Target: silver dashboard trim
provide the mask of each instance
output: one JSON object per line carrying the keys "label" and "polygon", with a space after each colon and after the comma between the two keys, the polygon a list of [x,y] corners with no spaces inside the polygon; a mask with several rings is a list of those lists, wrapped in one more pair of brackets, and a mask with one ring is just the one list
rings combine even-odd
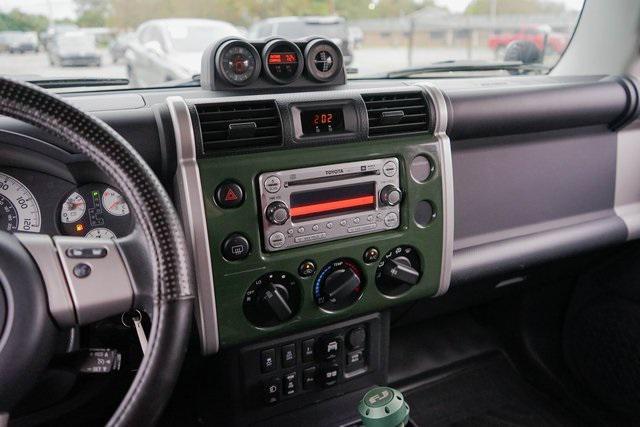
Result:
{"label": "silver dashboard trim", "polygon": [[640,161],[640,119],[626,128],[617,133],[617,153],[615,186],[614,207],[617,216],[621,218],[627,227],[627,240],[634,240],[640,238],[640,169],[638,165]]}
{"label": "silver dashboard trim", "polygon": [[438,290],[434,296],[437,297],[444,294],[448,291],[451,279],[454,239],[454,191],[452,157],[450,139],[446,133],[448,117],[448,112],[445,98],[441,90],[434,86],[427,83],[422,83],[416,85],[424,90],[434,103],[436,113],[435,118],[434,135],[437,139],[439,160],[441,167],[443,202],[442,210],[443,214],[443,237],[441,275]]}
{"label": "silver dashboard trim", "polygon": [[210,354],[217,353],[219,349],[219,340],[213,274],[207,224],[199,169],[196,158],[196,148],[194,131],[188,107],[184,99],[179,96],[171,96],[166,99],[172,121],[176,143],[177,167],[174,183],[177,198],[178,210],[181,216],[186,237],[191,244],[197,292],[196,319],[201,345],[202,354]]}

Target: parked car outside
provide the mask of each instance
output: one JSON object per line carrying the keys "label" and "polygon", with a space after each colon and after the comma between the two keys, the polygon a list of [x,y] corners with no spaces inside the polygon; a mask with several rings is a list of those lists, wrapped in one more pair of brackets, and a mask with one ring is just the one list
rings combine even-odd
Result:
{"label": "parked car outside", "polygon": [[135,33],[126,33],[118,35],[110,44],[109,47],[109,52],[112,58],[113,63],[116,63],[124,59],[125,54],[131,42],[135,37]]}
{"label": "parked car outside", "polygon": [[495,34],[489,37],[488,42],[488,47],[495,52],[497,57],[501,58],[504,54],[504,50],[512,41],[523,40],[533,42],[541,52],[559,54],[563,52],[568,44],[569,38],[565,33],[553,32],[551,28],[547,25],[532,26],[524,27],[515,32],[504,32],[499,34]]}
{"label": "parked car outside", "polygon": [[5,31],[0,33],[0,51],[7,52],[13,54],[17,53],[19,54],[31,52],[37,52],[39,49],[39,43],[37,33],[30,31]]}
{"label": "parked car outside", "polygon": [[188,79],[195,75],[200,73],[202,55],[207,46],[223,38],[230,36],[243,37],[242,33],[233,25],[224,21],[201,19],[161,19],[148,21],[140,25],[125,54],[128,76],[133,86],[163,83],[168,81]]}
{"label": "parked car outside", "polygon": [[81,31],[74,32],[68,32],[55,36],[51,41],[49,45],[49,60],[52,66],[101,66],[101,54],[97,51],[95,36]]}
{"label": "parked car outside", "polygon": [[345,65],[350,65],[353,61],[353,48],[350,39],[349,29],[345,18],[334,16],[308,16],[304,17],[292,16],[287,17],[281,17],[271,18],[260,21],[253,25],[249,31],[249,39],[262,38],[276,36],[291,39],[298,39],[313,36],[322,36],[330,39],[339,46],[343,54]]}

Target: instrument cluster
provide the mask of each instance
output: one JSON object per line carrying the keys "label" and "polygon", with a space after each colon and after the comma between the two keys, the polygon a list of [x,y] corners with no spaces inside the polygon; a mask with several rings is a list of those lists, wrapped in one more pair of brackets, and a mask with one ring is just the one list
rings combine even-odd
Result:
{"label": "instrument cluster", "polygon": [[89,183],[76,186],[54,177],[40,177],[34,178],[34,174],[30,174],[29,186],[25,182],[25,177],[18,178],[16,174],[0,172],[0,230],[10,232],[27,232],[69,235],[89,238],[110,239],[125,236],[132,231],[133,222],[128,203],[117,188],[103,183]]}
{"label": "instrument cluster", "polygon": [[240,39],[225,39],[206,50],[204,54],[201,81],[202,87],[206,89],[230,89],[235,90],[247,88],[254,89],[291,85],[297,87],[307,87],[320,84],[342,84],[346,82],[343,57],[340,49],[333,41],[322,38],[311,38],[299,41],[292,41],[280,38],[275,38],[264,41],[248,41]]}

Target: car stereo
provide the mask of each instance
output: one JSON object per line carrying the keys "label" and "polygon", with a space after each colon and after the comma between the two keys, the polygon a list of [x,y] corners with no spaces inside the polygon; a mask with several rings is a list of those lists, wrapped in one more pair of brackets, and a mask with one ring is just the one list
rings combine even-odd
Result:
{"label": "car stereo", "polygon": [[264,173],[258,179],[261,207],[263,242],[266,251],[276,251],[359,235],[379,232],[397,228],[400,220],[400,203],[403,195],[400,187],[398,158],[386,158]]}

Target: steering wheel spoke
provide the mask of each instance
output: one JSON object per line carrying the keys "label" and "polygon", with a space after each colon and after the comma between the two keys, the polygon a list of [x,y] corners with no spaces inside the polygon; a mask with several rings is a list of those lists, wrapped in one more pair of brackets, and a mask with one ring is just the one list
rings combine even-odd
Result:
{"label": "steering wheel spoke", "polygon": [[127,311],[132,308],[134,297],[133,281],[128,264],[119,248],[117,240],[104,240],[65,236],[49,236],[41,234],[31,234],[21,233],[16,235],[35,260],[41,272],[46,287],[50,312],[58,325],[62,328],[88,324]]}

